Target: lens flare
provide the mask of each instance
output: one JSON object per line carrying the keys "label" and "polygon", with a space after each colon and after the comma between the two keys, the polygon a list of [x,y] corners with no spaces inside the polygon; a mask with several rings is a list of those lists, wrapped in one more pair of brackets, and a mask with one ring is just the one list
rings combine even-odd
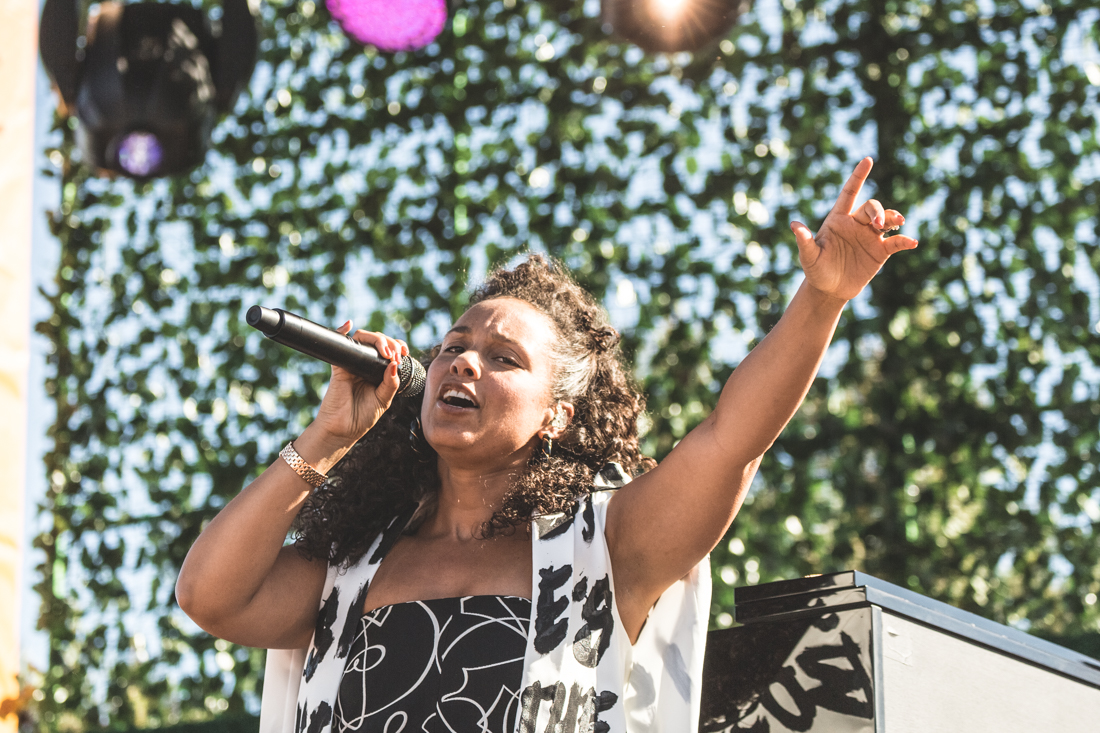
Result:
{"label": "lens flare", "polygon": [[730,31],[737,18],[751,7],[751,0],[601,0],[600,11],[601,21],[604,27],[610,27],[617,37],[635,44],[647,51],[657,53],[696,52],[715,44]]}
{"label": "lens flare", "polygon": [[416,50],[430,44],[443,29],[447,16],[446,0],[327,0],[327,6],[331,14],[345,32],[360,43],[373,45],[384,51]]}
{"label": "lens flare", "polygon": [[651,0],[654,15],[664,20],[671,21],[681,17],[689,0]]}
{"label": "lens flare", "polygon": [[133,176],[142,177],[153,175],[159,168],[163,160],[163,152],[161,144],[155,135],[145,132],[132,132],[124,137],[119,146],[118,158],[120,167],[125,171]]}

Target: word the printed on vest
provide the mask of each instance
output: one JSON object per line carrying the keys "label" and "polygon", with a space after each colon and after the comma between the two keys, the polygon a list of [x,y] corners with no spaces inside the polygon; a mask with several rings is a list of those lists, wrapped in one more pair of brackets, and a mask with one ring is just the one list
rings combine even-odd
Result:
{"label": "word the printed on vest", "polygon": [[618,700],[618,696],[610,691],[603,691],[597,695],[593,687],[583,691],[576,682],[572,685],[567,698],[565,685],[560,682],[544,687],[537,681],[522,692],[520,700],[521,712],[518,733],[535,733],[539,714],[544,702],[550,705],[549,713],[543,733],[608,733],[610,727],[606,722],[599,720],[599,714],[611,709]]}

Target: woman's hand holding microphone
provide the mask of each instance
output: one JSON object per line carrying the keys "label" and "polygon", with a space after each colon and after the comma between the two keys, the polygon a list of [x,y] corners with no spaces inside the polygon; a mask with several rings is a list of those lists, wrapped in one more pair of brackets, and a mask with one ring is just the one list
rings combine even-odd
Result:
{"label": "woman's hand holding microphone", "polygon": [[[245,645],[274,648],[296,648],[308,644],[313,629],[327,566],[324,558],[305,558],[293,547],[283,544],[297,514],[315,486],[321,484],[329,470],[377,423],[401,387],[399,361],[409,353],[406,343],[374,332],[354,331],[350,320],[338,330],[340,340],[349,334],[357,342],[374,348],[381,359],[389,360],[377,385],[333,364],[332,377],[315,419],[280,455],[264,473],[240,492],[207,526],[189,551],[176,586],[176,597],[182,609],[203,628],[213,634]],[[333,332],[325,328],[320,338],[332,340]],[[370,356],[378,367],[381,360]]]}
{"label": "woman's hand holding microphone", "polygon": [[357,342],[374,348],[381,357],[391,360],[380,383],[376,386],[340,367],[333,365],[331,379],[317,414],[308,431],[314,427],[325,443],[335,450],[344,449],[340,456],[372,428],[390,406],[400,386],[398,363],[410,354],[406,342],[379,333],[353,329],[352,321],[346,321],[337,331],[343,335],[349,334]]}

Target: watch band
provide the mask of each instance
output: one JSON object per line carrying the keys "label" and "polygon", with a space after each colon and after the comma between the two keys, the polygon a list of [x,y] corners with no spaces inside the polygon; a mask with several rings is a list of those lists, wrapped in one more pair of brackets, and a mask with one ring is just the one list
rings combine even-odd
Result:
{"label": "watch band", "polygon": [[303,479],[308,483],[315,488],[321,487],[327,480],[327,476],[319,472],[299,455],[291,441],[280,451],[279,456]]}

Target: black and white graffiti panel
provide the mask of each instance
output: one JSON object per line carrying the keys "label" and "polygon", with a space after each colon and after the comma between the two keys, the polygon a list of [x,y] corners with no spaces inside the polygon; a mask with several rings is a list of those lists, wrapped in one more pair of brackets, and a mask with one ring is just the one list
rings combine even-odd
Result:
{"label": "black and white graffiti panel", "polygon": [[871,646],[871,612],[863,607],[795,621],[755,623],[738,628],[736,636],[711,635],[704,671],[705,684],[700,730],[706,733],[732,733],[739,730],[754,733],[803,733],[812,729],[841,733],[874,733]]}

